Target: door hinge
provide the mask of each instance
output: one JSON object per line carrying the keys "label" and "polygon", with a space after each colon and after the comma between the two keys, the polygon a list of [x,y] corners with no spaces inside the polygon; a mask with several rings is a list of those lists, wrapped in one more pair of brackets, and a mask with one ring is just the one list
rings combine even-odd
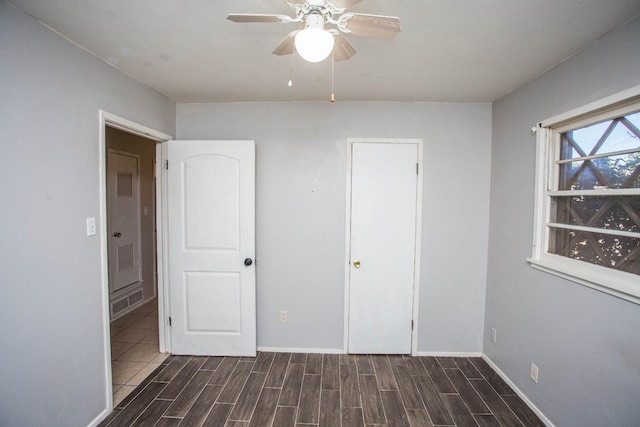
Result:
{"label": "door hinge", "polygon": [[172,319],[170,315],[168,319],[169,323],[170,328],[172,325]]}
{"label": "door hinge", "polygon": [[416,174],[419,174],[419,163],[416,163]]}
{"label": "door hinge", "polygon": [[414,320],[412,320],[411,323],[411,329],[413,332],[414,328]]}
{"label": "door hinge", "polygon": [[168,160],[165,160],[165,169],[168,170],[169,164]]}

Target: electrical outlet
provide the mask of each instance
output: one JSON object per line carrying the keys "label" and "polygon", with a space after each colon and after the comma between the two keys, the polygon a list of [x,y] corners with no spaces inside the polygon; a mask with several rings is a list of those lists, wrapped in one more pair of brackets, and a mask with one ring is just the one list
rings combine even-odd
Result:
{"label": "electrical outlet", "polygon": [[280,322],[283,323],[287,323],[288,321],[288,312],[283,310],[284,311],[280,311]]}
{"label": "electrical outlet", "polygon": [[538,383],[538,379],[539,369],[534,363],[531,363],[531,366],[530,377],[534,382]]}
{"label": "electrical outlet", "polygon": [[496,328],[491,328],[491,333],[490,337],[491,341],[496,342],[497,342],[497,332]]}

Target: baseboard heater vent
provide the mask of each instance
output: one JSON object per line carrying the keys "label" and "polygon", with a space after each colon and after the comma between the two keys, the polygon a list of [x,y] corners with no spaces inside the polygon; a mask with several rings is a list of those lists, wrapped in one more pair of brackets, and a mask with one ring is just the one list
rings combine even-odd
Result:
{"label": "baseboard heater vent", "polygon": [[141,287],[126,295],[120,297],[111,301],[111,320],[114,320],[129,311],[141,302],[143,301],[143,291],[142,287]]}

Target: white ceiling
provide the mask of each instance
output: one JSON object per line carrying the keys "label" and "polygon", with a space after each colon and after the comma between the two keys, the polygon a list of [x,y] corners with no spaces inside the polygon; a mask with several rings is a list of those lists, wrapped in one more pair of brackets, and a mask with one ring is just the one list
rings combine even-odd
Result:
{"label": "white ceiling", "polygon": [[[335,92],[337,101],[362,101],[491,102],[519,87],[640,13],[640,0],[364,0],[353,8],[352,12],[400,16],[402,32],[390,41],[347,36],[358,52],[351,60],[335,63]],[[292,56],[280,57],[270,54],[287,33],[296,28],[296,24],[237,24],[226,19],[228,12],[290,14],[291,8],[282,0],[12,0],[16,6],[89,50],[124,72],[179,103],[238,101],[305,101],[328,100],[331,90],[331,60],[311,65],[296,57],[293,69],[293,87],[287,87]]]}

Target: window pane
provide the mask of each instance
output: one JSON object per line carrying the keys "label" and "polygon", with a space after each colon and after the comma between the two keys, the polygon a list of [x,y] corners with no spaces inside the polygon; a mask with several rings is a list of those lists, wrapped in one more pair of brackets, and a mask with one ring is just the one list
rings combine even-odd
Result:
{"label": "window pane", "polygon": [[579,231],[551,228],[549,252],[555,254],[631,273],[640,274],[640,239]]}
{"label": "window pane", "polygon": [[559,190],[588,190],[606,187],[611,189],[624,188],[640,188],[640,152],[613,156],[589,160],[566,163],[560,165],[560,179]]}
{"label": "window pane", "polygon": [[577,129],[563,134],[562,141],[563,145],[561,158],[566,159],[599,154],[603,154],[636,148],[640,148],[640,137],[637,123],[640,121],[640,111],[626,116]]}
{"label": "window pane", "polygon": [[553,197],[551,203],[551,222],[558,223],[633,232],[640,232],[640,197],[636,196],[588,196],[573,196],[569,197]]}

